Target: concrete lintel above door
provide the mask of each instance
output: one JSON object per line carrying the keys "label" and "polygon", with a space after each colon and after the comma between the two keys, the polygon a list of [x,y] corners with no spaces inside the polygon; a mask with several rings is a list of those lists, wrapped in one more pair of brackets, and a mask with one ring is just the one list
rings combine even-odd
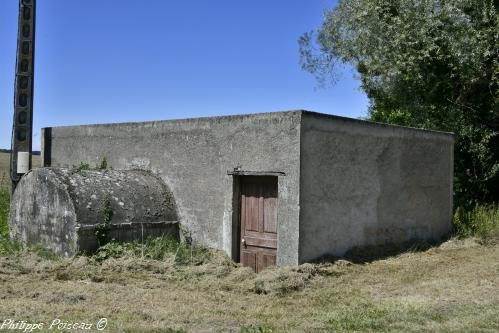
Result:
{"label": "concrete lintel above door", "polygon": [[227,175],[238,176],[277,176],[277,177],[281,176],[285,176],[287,175],[283,172],[277,171],[257,171],[239,170],[235,169],[233,170],[229,170],[227,171]]}

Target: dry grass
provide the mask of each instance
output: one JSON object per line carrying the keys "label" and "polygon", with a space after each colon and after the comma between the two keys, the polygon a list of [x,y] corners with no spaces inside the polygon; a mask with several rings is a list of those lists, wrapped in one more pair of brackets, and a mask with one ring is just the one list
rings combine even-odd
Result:
{"label": "dry grass", "polygon": [[[379,260],[370,261],[371,257],[380,257],[375,249],[352,252],[350,258],[356,262],[364,262],[358,256],[369,260],[362,265],[343,260],[322,264],[307,264],[292,268],[271,268],[258,275],[235,264],[219,252],[213,252],[203,260],[190,264],[180,264],[173,256],[166,256],[161,260],[142,259],[137,257],[111,258],[100,262],[84,257],[60,260],[49,260],[46,251],[33,251],[0,257],[0,321],[8,319],[50,323],[54,319],[94,323],[103,316],[110,320],[106,332],[244,332],[248,333],[285,332],[499,332],[499,242],[468,239],[454,240],[432,248],[424,248]],[[0,178],[4,172],[8,178],[8,154],[0,153]]]}
{"label": "dry grass", "polygon": [[[6,188],[10,188],[10,179],[9,175],[10,169],[10,154],[2,152],[0,152],[0,187]],[[41,162],[40,160],[40,156],[36,155],[32,155],[32,163],[33,167],[39,167]]]}
{"label": "dry grass", "polygon": [[48,322],[55,318],[76,321],[94,322],[103,316],[109,319],[108,332],[282,332],[481,332],[494,332],[499,330],[499,244],[482,245],[472,239],[451,241],[422,252],[408,252],[401,255],[364,264],[355,264],[342,260],[332,264],[308,264],[293,268],[272,268],[258,275],[234,264],[222,254],[213,251],[210,259],[198,265],[176,265],[173,259],[167,257],[161,261],[132,258],[110,259],[97,263],[85,257],[65,260],[50,261],[32,253],[0,258],[0,318]]}

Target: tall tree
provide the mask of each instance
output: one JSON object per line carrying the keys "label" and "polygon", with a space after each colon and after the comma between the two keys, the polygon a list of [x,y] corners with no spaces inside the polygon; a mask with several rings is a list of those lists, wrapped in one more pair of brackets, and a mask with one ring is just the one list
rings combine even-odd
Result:
{"label": "tall tree", "polygon": [[371,120],[395,124],[456,132],[455,161],[455,204],[466,206],[481,202],[499,202],[499,0],[341,0],[336,7],[326,11],[323,24],[319,29],[303,35],[299,40],[302,66],[322,81],[335,77],[336,66],[343,63],[350,63],[358,70],[363,88],[370,100],[369,115]]}

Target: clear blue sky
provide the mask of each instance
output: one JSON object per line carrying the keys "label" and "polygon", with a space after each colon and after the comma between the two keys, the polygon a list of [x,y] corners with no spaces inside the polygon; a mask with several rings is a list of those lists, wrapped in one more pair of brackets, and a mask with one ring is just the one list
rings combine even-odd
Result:
{"label": "clear blue sky", "polygon": [[[40,127],[77,124],[154,120],[301,109],[353,117],[365,116],[368,102],[352,72],[346,69],[335,86],[320,88],[314,78],[300,68],[297,40],[301,34],[319,26],[325,9],[335,5],[337,1],[327,0],[195,0],[37,0],[37,26],[34,119],[34,149],[40,149]],[[17,30],[18,0],[0,0],[0,148],[10,147]]]}

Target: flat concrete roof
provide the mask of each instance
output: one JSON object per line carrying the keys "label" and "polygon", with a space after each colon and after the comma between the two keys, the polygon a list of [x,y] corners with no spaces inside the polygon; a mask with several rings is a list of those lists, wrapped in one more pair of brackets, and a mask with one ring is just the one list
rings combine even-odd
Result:
{"label": "flat concrete roof", "polygon": [[210,121],[219,123],[221,122],[247,118],[265,118],[270,116],[274,117],[278,116],[282,117],[293,116],[299,114],[315,118],[321,118],[336,121],[377,128],[396,129],[404,131],[424,133],[428,135],[446,138],[454,141],[454,133],[442,131],[417,128],[404,126],[381,123],[372,121],[316,112],[305,110],[287,110],[289,111],[264,112],[244,114],[213,116],[173,119],[153,121],[131,122],[101,123],[94,124],[72,125],[49,127],[44,128],[63,128],[86,127],[103,127],[128,126],[151,125],[165,123],[191,124],[197,122],[203,122]]}
{"label": "flat concrete roof", "polygon": [[441,137],[450,140],[455,141],[455,134],[452,132],[450,132],[435,130],[418,128],[398,125],[375,122],[367,120],[334,115],[321,113],[311,111],[301,110],[302,114],[312,117],[332,120],[341,122],[354,124],[362,126],[367,126],[373,128],[377,128],[381,129],[383,128],[393,130],[395,129],[398,130],[410,132],[415,132],[423,134],[430,135],[433,137]]}

